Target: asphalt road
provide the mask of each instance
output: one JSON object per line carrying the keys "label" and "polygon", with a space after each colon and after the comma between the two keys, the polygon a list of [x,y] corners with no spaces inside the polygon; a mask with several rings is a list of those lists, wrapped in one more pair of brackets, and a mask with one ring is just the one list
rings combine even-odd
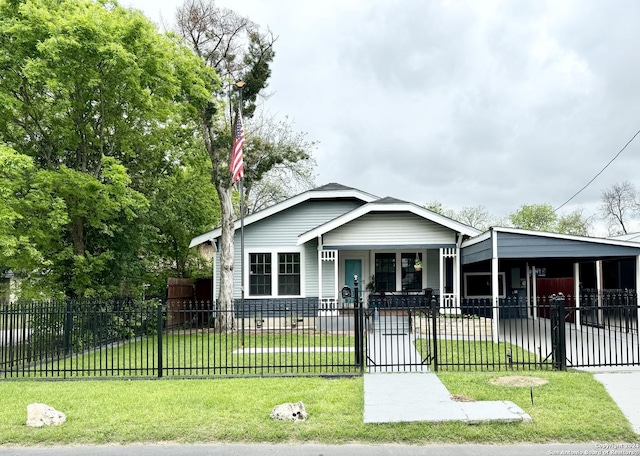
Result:
{"label": "asphalt road", "polygon": [[243,444],[180,445],[174,444],[147,445],[73,446],[39,447],[0,447],[0,455],[32,456],[49,455],[76,456],[111,456],[115,455],[148,456],[200,456],[209,455],[232,456],[361,456],[384,456],[391,455],[414,456],[422,455],[437,456],[510,456],[594,455],[621,456],[640,455],[640,443],[590,443],[588,444],[568,444],[476,445],[430,445],[420,446],[398,445],[360,445],[356,444],[338,445],[305,444],[299,445]]}

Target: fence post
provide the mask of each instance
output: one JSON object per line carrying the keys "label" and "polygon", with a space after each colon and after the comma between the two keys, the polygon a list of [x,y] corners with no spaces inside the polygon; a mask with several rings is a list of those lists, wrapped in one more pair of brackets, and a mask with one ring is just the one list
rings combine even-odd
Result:
{"label": "fence post", "polygon": [[438,352],[437,323],[438,305],[439,305],[438,301],[431,296],[429,296],[430,301],[429,305],[431,309],[432,331],[433,343],[433,357],[434,371],[437,372],[438,370]]}
{"label": "fence post", "polygon": [[[73,305],[72,300],[68,299],[65,312],[64,335],[64,351],[65,355],[69,355],[71,346],[71,337],[73,322]],[[56,308],[52,307],[52,311]]]}
{"label": "fence post", "polygon": [[566,362],[566,345],[565,322],[565,301],[564,296],[561,292],[556,295],[552,296],[553,307],[552,312],[552,333],[553,364],[554,368],[559,370],[566,371],[567,367]]}
{"label": "fence post", "polygon": [[158,378],[161,378],[163,375],[163,358],[162,345],[163,323],[163,305],[161,301],[157,307],[157,360]]}
{"label": "fence post", "polygon": [[354,274],[354,316],[355,348],[355,358],[356,364],[363,373],[364,369],[364,359],[363,328],[363,314],[362,304],[360,300],[359,293],[358,276]]}

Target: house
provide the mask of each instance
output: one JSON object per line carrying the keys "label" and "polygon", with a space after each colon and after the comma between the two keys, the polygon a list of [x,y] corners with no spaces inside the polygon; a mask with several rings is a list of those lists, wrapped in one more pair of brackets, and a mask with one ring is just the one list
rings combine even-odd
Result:
{"label": "house", "polygon": [[[579,296],[586,290],[624,289],[635,290],[640,282],[640,243],[624,240],[586,237],[495,227],[484,233],[412,203],[388,197],[382,198],[340,184],[332,183],[303,193],[245,218],[243,225],[244,247],[240,241],[240,221],[236,222],[235,245],[234,296],[246,303],[267,301],[275,307],[284,302],[303,302],[320,312],[336,312],[352,299],[341,295],[343,287],[353,289],[356,276],[365,305],[378,305],[382,294],[386,305],[399,305],[409,297],[432,294],[442,313],[461,313],[470,299],[501,303],[510,298],[526,299],[531,304],[527,316],[536,318],[541,314],[536,308],[536,297],[560,292],[577,297],[575,305],[580,305]],[[211,243],[215,248],[221,237],[221,227],[193,238],[191,247]],[[213,297],[218,295],[219,261],[215,261],[213,276]]]}

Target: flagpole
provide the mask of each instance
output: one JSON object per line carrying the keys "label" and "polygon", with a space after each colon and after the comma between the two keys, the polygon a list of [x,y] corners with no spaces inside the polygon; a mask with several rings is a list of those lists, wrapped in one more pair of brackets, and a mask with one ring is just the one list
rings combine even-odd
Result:
{"label": "flagpole", "polygon": [[[244,214],[245,210],[244,205],[244,176],[242,176],[239,181],[240,203],[241,238],[241,257],[240,261],[241,277],[241,294],[240,301],[242,312],[242,320],[241,324],[242,332],[242,339],[241,343],[243,350],[245,345],[245,334],[244,301],[245,287],[244,264]],[[237,81],[235,85],[238,89],[239,95],[238,114],[242,119],[242,102],[243,88],[246,82],[242,81]]]}

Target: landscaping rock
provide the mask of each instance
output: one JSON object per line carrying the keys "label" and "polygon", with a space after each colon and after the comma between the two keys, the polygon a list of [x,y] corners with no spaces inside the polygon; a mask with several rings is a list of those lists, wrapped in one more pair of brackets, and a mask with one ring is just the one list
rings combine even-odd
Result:
{"label": "landscaping rock", "polygon": [[27,420],[26,425],[30,427],[40,427],[52,425],[56,426],[66,422],[66,415],[45,404],[39,403],[34,403],[27,406]]}
{"label": "landscaping rock", "polygon": [[270,414],[270,418],[279,420],[302,421],[306,420],[308,415],[307,414],[303,402],[299,402],[295,403],[287,403],[275,406]]}

